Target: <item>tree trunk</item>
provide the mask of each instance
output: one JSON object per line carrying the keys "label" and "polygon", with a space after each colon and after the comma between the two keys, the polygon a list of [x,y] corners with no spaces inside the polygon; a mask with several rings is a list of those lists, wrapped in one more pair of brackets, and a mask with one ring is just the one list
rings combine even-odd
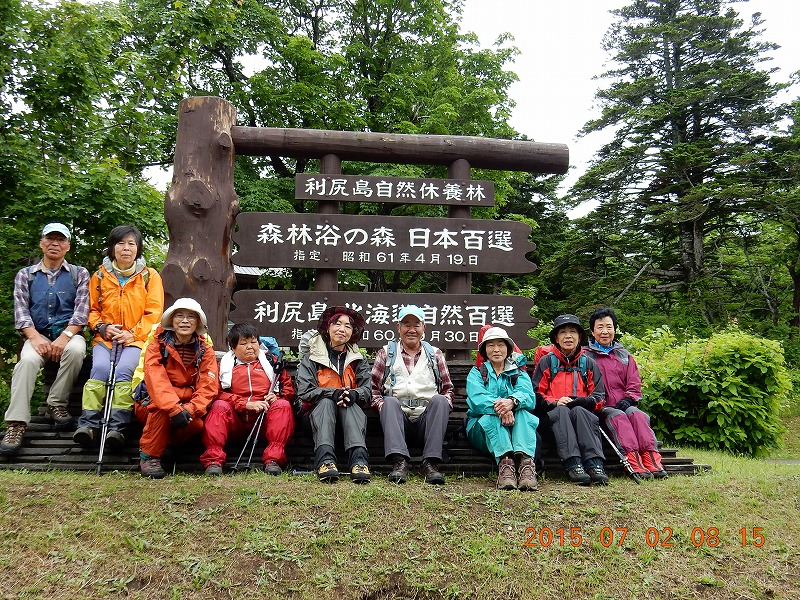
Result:
{"label": "tree trunk", "polygon": [[230,131],[236,120],[236,111],[231,103],[216,97],[193,97],[182,101],[179,107],[179,119],[172,184],[166,195],[164,212],[170,234],[170,244],[162,274],[165,288],[165,307],[170,307],[178,297],[191,297],[198,301],[207,315],[209,332],[217,349],[226,349],[228,308],[236,280],[230,257],[232,228],[239,209],[239,202],[233,186],[234,152]]}

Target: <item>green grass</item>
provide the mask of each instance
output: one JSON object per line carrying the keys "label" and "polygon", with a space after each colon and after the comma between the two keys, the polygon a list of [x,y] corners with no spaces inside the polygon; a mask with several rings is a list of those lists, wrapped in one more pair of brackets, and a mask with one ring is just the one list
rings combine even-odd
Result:
{"label": "green grass", "polygon": [[[695,477],[678,476],[637,486],[628,479],[614,478],[607,488],[580,488],[559,480],[544,480],[536,493],[495,492],[489,480],[450,477],[443,488],[434,488],[414,479],[400,487],[378,477],[367,487],[344,481],[330,487],[310,477],[251,475],[213,479],[181,475],[154,482],[129,474],[90,475],[64,472],[35,473],[0,471],[0,598],[364,598],[646,598],[796,598],[800,593],[800,520],[800,465],[779,464],[693,450],[685,452],[714,470]],[[752,545],[762,535],[763,547]]]}

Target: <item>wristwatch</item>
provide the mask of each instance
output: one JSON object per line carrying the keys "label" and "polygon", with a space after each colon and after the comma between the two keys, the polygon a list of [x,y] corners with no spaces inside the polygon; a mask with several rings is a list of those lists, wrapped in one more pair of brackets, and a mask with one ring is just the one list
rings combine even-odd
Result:
{"label": "wristwatch", "polygon": [[510,396],[509,399],[511,399],[513,403],[514,408],[519,408],[520,403],[518,399],[512,396]]}
{"label": "wristwatch", "polygon": [[74,335],[74,333],[65,329],[62,333],[71,339]]}

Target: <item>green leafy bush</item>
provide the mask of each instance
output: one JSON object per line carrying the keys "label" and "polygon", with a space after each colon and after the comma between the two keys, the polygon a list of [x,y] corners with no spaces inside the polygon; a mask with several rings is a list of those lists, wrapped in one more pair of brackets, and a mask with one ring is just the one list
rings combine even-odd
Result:
{"label": "green leafy bush", "polygon": [[644,408],[651,415],[653,428],[660,438],[682,444],[757,457],[778,446],[782,429],[779,418],[781,400],[790,392],[791,385],[781,343],[749,334],[733,326],[706,339],[694,339],[681,344],[667,327],[659,328],[645,339],[631,342],[643,379]]}

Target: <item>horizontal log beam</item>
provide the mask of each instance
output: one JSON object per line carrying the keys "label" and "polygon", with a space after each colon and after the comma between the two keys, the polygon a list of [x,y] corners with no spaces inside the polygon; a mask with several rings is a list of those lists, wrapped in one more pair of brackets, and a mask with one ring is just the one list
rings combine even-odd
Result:
{"label": "horizontal log beam", "polygon": [[401,134],[304,129],[270,128],[233,126],[230,130],[236,154],[256,156],[279,156],[297,158],[318,158],[331,153],[345,160],[410,164],[425,164],[448,165],[459,159],[467,160],[470,167],[541,173],[565,174],[569,166],[569,151],[567,145],[561,144],[464,136]]}

